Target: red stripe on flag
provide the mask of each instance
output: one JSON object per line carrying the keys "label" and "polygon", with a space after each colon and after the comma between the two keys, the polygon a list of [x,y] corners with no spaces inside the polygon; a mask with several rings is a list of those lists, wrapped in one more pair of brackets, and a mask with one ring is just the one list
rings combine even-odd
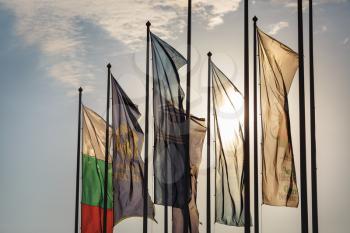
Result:
{"label": "red stripe on flag", "polygon": [[[92,206],[84,204],[81,204],[81,233],[102,233],[103,231],[103,208],[101,208],[97,206]],[[108,208],[107,213],[107,233],[113,233],[113,210]]]}

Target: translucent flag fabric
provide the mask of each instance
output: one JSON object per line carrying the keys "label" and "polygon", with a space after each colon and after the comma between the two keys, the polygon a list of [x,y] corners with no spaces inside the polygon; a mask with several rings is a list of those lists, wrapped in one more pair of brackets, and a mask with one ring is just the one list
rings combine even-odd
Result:
{"label": "translucent flag fabric", "polygon": [[114,205],[114,223],[115,225],[124,219],[130,217],[143,217],[144,195],[148,195],[148,217],[154,220],[154,205],[147,191],[143,190],[144,174],[144,163],[141,157],[141,150],[142,150],[144,134],[138,122],[140,115],[138,108],[129,98],[117,82],[112,75],[112,97],[113,101],[112,108],[112,125],[114,130],[113,171]]}
{"label": "translucent flag fabric", "polygon": [[[105,149],[106,123],[104,119],[92,110],[85,106],[82,106],[82,115],[83,129],[82,133],[83,137],[82,164],[82,188],[81,211],[81,233],[103,233],[103,227],[104,202],[105,164]],[[107,197],[107,233],[113,233],[113,199],[112,176],[112,157],[109,153],[108,160],[108,174]],[[112,134],[112,130],[110,127],[109,141],[111,142]]]}
{"label": "translucent flag fabric", "polygon": [[242,128],[243,120],[243,99],[242,95],[234,85],[214,63],[211,63],[211,67],[213,94],[215,149],[215,159],[216,163],[215,174],[215,222],[227,225],[244,227],[244,185],[243,169],[244,153],[243,149],[244,137]]}
{"label": "translucent flag fabric", "polygon": [[294,160],[291,137],[289,113],[288,100],[287,96],[295,74],[298,67],[298,54],[283,44],[269,36],[260,30],[258,30],[259,57],[260,61],[261,95],[262,127],[262,189],[263,203],[269,205],[280,206],[297,207],[299,202],[298,188],[297,187]]}
{"label": "translucent flag fabric", "polygon": [[[190,132],[190,164],[191,186],[192,191],[191,194],[191,199],[188,205],[190,218],[191,229],[190,233],[199,233],[199,214],[196,203],[197,197],[197,182],[199,169],[202,158],[202,154],[203,144],[206,133],[205,119],[197,118],[193,116],[191,117]],[[183,233],[184,231],[183,211],[179,208],[173,207],[172,210],[172,218],[173,222],[172,227],[172,233]]]}
{"label": "translucent flag fabric", "polygon": [[[190,196],[185,197],[186,183],[185,170],[185,162],[187,157],[186,126],[186,119],[183,107],[184,91],[181,89],[178,69],[187,63],[185,58],[172,47],[151,32],[152,57],[153,75],[153,102],[154,130],[155,134],[154,145],[154,197],[156,204],[181,208],[188,203]],[[191,182],[186,182],[189,186]]]}

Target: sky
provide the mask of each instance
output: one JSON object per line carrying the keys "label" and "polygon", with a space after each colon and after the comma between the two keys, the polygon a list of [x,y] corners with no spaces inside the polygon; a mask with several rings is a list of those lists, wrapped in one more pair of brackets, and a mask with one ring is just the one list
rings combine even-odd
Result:
{"label": "sky", "polygon": [[[78,87],[83,86],[83,102],[105,117],[106,95],[107,63],[112,63],[112,72],[126,92],[144,114],[146,20],[152,21],[151,30],[186,56],[187,0],[85,0],[77,1],[59,0],[0,0],[0,187],[0,231],[5,233],[72,232],[74,227],[75,182],[78,108]],[[348,143],[350,108],[348,102],[350,95],[350,63],[350,0],[314,0],[314,39],[316,102],[316,123],[318,175],[319,223],[320,232],[347,233],[350,188],[348,178],[350,177]],[[239,88],[243,91],[243,9],[241,0],[193,0],[192,51],[192,78],[191,111],[195,116],[206,117],[207,51],[213,52],[213,60]],[[250,0],[250,18],[257,15],[260,28],[297,51],[297,22],[296,1],[286,0]],[[271,207],[265,205],[260,208],[261,218],[261,232],[272,233],[276,232],[293,233],[300,231],[300,209]],[[299,161],[299,132],[298,77],[297,73],[289,94],[291,122],[298,185],[300,188]],[[304,30],[307,142],[308,174],[310,170],[309,88],[308,1],[304,1]],[[199,175],[198,192],[198,203],[201,223],[199,232],[205,232],[206,151],[203,151],[203,158]],[[115,227],[114,232],[139,233],[142,227],[142,218],[138,218],[125,221]],[[149,232],[162,232],[163,209],[156,206],[156,217],[158,224],[150,222]],[[215,224],[212,231],[217,233],[242,232],[242,229]],[[183,88],[186,83],[186,68],[181,68],[180,73]],[[252,27],[250,23],[250,59],[252,62]],[[153,197],[153,180],[150,172],[150,192]],[[309,204],[311,203],[310,176],[308,176]],[[140,121],[142,128],[145,122],[143,116]],[[311,208],[309,214],[311,224]]]}

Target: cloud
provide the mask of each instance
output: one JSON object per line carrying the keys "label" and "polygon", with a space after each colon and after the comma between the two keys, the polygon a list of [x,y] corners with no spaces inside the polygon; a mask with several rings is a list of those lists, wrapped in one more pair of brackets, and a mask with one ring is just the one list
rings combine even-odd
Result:
{"label": "cloud", "polygon": [[326,33],[329,29],[327,25],[321,25],[317,26],[317,24],[314,29],[314,34],[319,34]]}
{"label": "cloud", "polygon": [[[297,7],[297,2],[294,0],[265,0],[275,4],[281,4],[288,8],[292,8],[296,9]],[[313,3],[314,6],[330,4],[337,4],[350,2],[350,0],[317,0],[313,1]],[[309,5],[309,1],[308,0],[304,0],[302,1],[303,5],[303,10],[307,9]]]}
{"label": "cloud", "polygon": [[337,4],[342,3],[346,3],[350,2],[349,0],[315,0],[314,3],[315,5],[324,4],[330,4],[339,3]]}
{"label": "cloud", "polygon": [[281,21],[275,24],[273,24],[269,26],[270,30],[269,29],[269,34],[274,35],[275,35],[281,30],[285,28],[289,27],[289,23],[284,21]]}
{"label": "cloud", "polygon": [[[284,1],[282,0],[282,1],[284,5],[284,7],[289,8],[293,8],[291,9],[297,10],[298,5],[296,1],[288,1],[290,0],[286,1],[288,0]],[[308,9],[309,4],[308,1],[309,0],[303,0],[302,3],[302,8],[304,12],[307,8]]]}
{"label": "cloud", "polygon": [[345,44],[345,46],[349,44],[349,37],[348,37],[344,39],[343,44],[344,46]]}
{"label": "cloud", "polygon": [[[93,25],[105,32],[107,36],[121,43],[130,50],[137,50],[144,46],[145,32],[145,21],[150,20],[152,24],[152,30],[164,39],[175,39],[179,33],[183,32],[187,23],[187,0],[81,0],[77,1],[65,0],[0,0],[1,6],[13,11],[16,18],[16,31],[19,36],[23,37],[27,44],[37,46],[41,51],[47,63],[49,75],[60,81],[67,86],[76,86],[81,84],[82,80],[92,89],[93,79],[87,66],[91,66],[92,71],[94,66],[87,61],[86,54],[91,47],[88,43],[88,36],[82,26],[85,22]],[[200,20],[209,30],[223,23],[225,14],[238,10],[241,0],[218,0],[214,1],[206,0],[193,0],[193,15]]]}

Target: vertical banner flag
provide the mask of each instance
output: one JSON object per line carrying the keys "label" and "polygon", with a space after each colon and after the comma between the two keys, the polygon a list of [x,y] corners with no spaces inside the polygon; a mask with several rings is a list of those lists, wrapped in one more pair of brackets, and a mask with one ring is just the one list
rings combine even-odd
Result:
{"label": "vertical banner flag", "polygon": [[213,93],[214,118],[215,136],[215,154],[216,158],[215,181],[215,221],[222,224],[242,227],[245,225],[244,221],[245,217],[244,210],[244,186],[245,188],[243,173],[244,152],[243,149],[244,138],[242,124],[243,126],[244,105],[243,96],[235,86],[212,61],[211,65]]}
{"label": "vertical banner flag", "polygon": [[144,174],[144,164],[141,156],[144,134],[138,122],[140,115],[138,108],[129,98],[117,82],[112,75],[112,97],[113,101],[112,108],[112,124],[114,133],[113,174],[114,202],[114,221],[115,225],[124,219],[130,217],[142,217],[144,202],[143,195],[148,195],[148,217],[154,220],[154,205],[147,191],[148,190],[143,190]]}
{"label": "vertical banner flag", "polygon": [[[87,107],[83,106],[83,146],[82,169],[82,189],[81,212],[81,233],[103,233],[103,214],[105,171],[105,140],[106,123],[104,119]],[[113,200],[112,177],[112,158],[109,153],[108,160],[108,176],[109,174],[107,193],[107,233],[113,233]],[[110,127],[110,135],[113,133]],[[111,136],[108,138],[111,142]]]}
{"label": "vertical banner flag", "polygon": [[[187,205],[191,196],[185,196],[186,191],[185,182],[190,177],[185,177],[185,163],[187,154],[186,131],[186,117],[184,113],[183,105],[184,93],[180,85],[178,70],[187,63],[184,57],[172,47],[151,32],[152,57],[153,75],[153,103],[154,125],[155,136],[154,145],[154,186],[155,192],[154,196],[156,204],[181,208]],[[187,182],[189,186],[191,182]]]}
{"label": "vertical banner flag", "polygon": [[285,45],[274,39],[258,29],[258,38],[260,66],[261,90],[262,131],[262,167],[263,171],[262,180],[262,189],[263,203],[269,205],[280,206],[297,207],[299,202],[299,198],[297,185],[291,137],[289,113],[288,100],[287,96],[298,67],[298,54]]}
{"label": "vertical banner flag", "polygon": [[[191,186],[192,190],[191,195],[191,199],[188,205],[189,209],[191,229],[190,233],[199,233],[199,215],[196,202],[197,196],[197,181],[199,169],[202,158],[202,154],[203,144],[206,133],[205,119],[197,118],[191,115],[190,134],[190,164]],[[174,207],[172,209],[172,220],[173,218],[172,231],[174,233],[183,233],[184,231],[183,213],[181,209]]]}

